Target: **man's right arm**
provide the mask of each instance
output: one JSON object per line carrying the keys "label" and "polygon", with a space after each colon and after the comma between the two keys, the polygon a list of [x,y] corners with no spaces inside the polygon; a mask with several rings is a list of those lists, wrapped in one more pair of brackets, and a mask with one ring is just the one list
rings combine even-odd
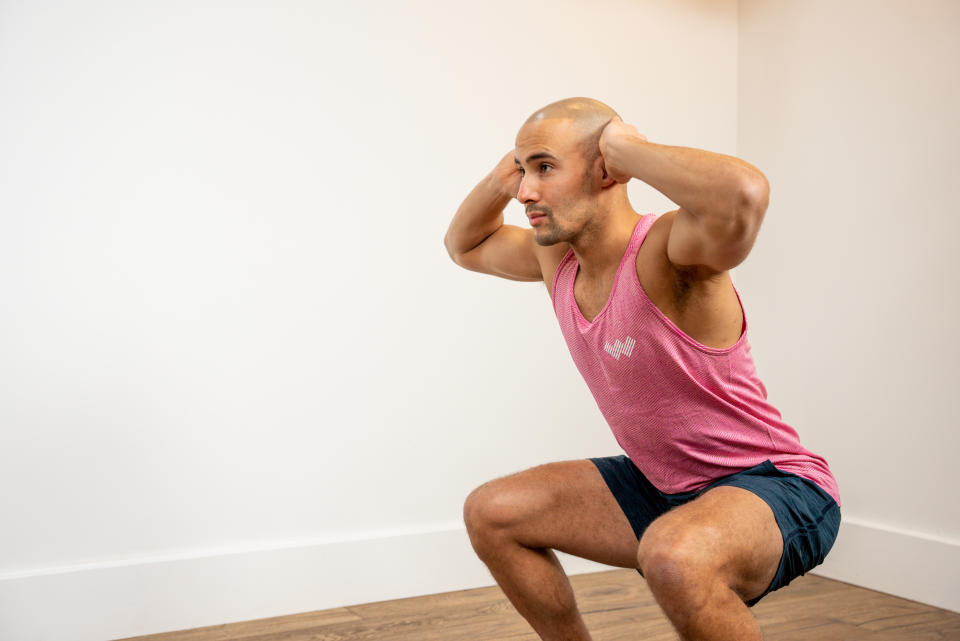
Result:
{"label": "man's right arm", "polygon": [[514,161],[514,155],[511,150],[484,179],[479,182],[459,207],[444,238],[444,244],[453,261],[466,269],[519,281],[539,281],[543,278],[532,229],[503,224],[503,209],[517,194],[521,177]]}

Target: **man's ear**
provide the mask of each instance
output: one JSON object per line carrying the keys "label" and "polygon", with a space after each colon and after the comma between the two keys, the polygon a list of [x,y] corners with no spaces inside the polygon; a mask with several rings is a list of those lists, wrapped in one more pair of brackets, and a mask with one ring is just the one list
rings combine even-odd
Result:
{"label": "man's ear", "polygon": [[595,171],[594,174],[600,178],[600,186],[602,189],[618,184],[607,172],[605,166],[602,154],[598,154],[594,167]]}

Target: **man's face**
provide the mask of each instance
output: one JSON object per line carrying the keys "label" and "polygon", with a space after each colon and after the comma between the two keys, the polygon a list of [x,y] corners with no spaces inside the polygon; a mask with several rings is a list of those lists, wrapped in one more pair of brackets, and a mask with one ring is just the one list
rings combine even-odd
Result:
{"label": "man's face", "polygon": [[544,246],[573,239],[591,218],[596,204],[596,194],[592,192],[590,178],[592,174],[583,155],[582,143],[583,135],[572,120],[552,118],[528,122],[520,130],[516,139],[515,153],[522,176],[517,198],[524,206],[528,216],[545,215],[531,220],[537,244]]}

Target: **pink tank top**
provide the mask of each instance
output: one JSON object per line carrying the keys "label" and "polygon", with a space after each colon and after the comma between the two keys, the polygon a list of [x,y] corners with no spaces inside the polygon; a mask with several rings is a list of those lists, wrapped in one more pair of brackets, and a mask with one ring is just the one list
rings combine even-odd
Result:
{"label": "pink tank top", "polygon": [[781,414],[767,400],[766,388],[758,377],[750,351],[745,313],[742,334],[736,345],[723,349],[706,347],[684,333],[655,306],[640,285],[635,260],[647,232],[659,216],[650,214],[640,217],[618,269],[607,304],[590,323],[582,314],[574,296],[574,282],[580,266],[572,249],[564,256],[555,274],[552,287],[555,312],[571,354],[620,446],[651,483],[666,495],[697,490],[715,480],[770,460],[780,470],[811,480],[841,504],[837,485],[825,459],[801,446],[797,432],[781,420]]}

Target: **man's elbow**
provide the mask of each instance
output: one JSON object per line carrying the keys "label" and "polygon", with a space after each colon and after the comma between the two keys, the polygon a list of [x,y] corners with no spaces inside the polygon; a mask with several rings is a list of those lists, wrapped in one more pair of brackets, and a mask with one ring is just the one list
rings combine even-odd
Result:
{"label": "man's elbow", "polygon": [[445,235],[444,240],[444,247],[453,262],[459,265],[458,259],[458,255],[453,249],[449,241],[449,237]]}
{"label": "man's elbow", "polygon": [[769,202],[770,187],[769,183],[764,175],[760,173],[757,179],[745,183],[742,189],[742,196],[745,208],[753,212],[758,212],[761,216],[767,209]]}

